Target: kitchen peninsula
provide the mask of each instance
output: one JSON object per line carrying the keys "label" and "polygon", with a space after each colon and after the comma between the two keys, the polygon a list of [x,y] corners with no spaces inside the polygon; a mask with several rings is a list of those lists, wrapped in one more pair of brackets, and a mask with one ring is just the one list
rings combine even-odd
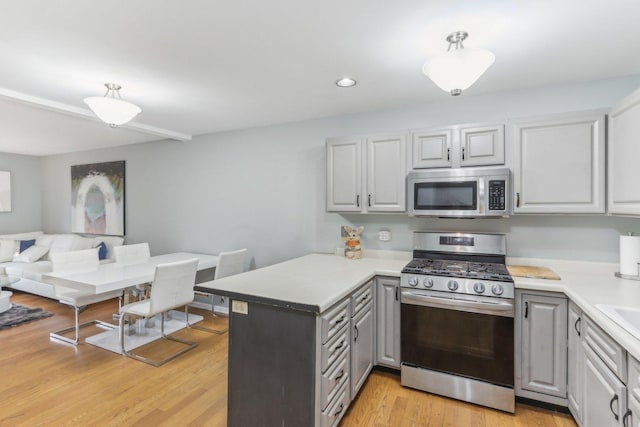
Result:
{"label": "kitchen peninsula", "polygon": [[[410,253],[378,253],[371,251],[361,260],[350,260],[329,254],[313,254],[242,274],[201,284],[216,294],[227,296],[230,300],[228,425],[332,425],[339,420],[356,394],[351,392],[360,374],[357,361],[363,357],[357,348],[363,343],[380,336],[380,323],[374,320],[370,338],[359,319],[366,319],[368,310],[379,315],[379,280],[398,280],[400,272],[410,258]],[[628,355],[630,361],[640,359],[640,341],[600,311],[595,304],[640,305],[640,283],[613,277],[617,264],[533,259],[507,258],[507,265],[546,265],[561,276],[561,280],[548,280],[514,277],[516,289],[521,291],[550,292],[568,298],[586,320],[583,324],[591,322]],[[617,409],[623,416],[626,398]],[[381,354],[374,354],[372,364],[379,362]],[[373,342],[370,347],[374,353],[381,348]],[[603,406],[596,402],[588,402],[595,407]],[[583,425],[595,425],[593,420]]]}

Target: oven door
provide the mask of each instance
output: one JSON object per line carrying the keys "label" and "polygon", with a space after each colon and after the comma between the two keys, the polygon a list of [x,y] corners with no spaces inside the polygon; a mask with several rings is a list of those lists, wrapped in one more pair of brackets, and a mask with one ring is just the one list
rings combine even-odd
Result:
{"label": "oven door", "polygon": [[514,308],[513,301],[493,298],[460,295],[432,291],[412,290],[403,290],[401,301],[401,354],[403,364],[469,378],[507,387],[514,388]]}
{"label": "oven door", "polygon": [[453,217],[468,216],[479,216],[485,209],[481,202],[484,191],[483,180],[476,178],[464,178],[462,179],[446,179],[420,180],[413,182],[411,186],[413,193],[410,197],[411,205],[411,214],[421,216],[449,216]]}

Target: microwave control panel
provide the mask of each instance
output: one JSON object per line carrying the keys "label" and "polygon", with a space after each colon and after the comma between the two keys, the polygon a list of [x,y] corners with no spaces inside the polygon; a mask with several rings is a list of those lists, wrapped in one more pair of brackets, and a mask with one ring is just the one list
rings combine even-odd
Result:
{"label": "microwave control panel", "polygon": [[506,185],[505,180],[489,180],[489,210],[503,211],[506,210],[505,201],[505,197]]}

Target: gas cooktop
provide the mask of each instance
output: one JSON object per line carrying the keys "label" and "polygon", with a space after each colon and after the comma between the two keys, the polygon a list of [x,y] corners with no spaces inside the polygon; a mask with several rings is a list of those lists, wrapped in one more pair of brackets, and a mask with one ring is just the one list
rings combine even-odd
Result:
{"label": "gas cooktop", "polygon": [[504,264],[496,263],[484,263],[468,261],[422,258],[415,258],[406,265],[402,271],[402,273],[418,274],[440,276],[466,278],[507,282],[513,282],[512,278]]}

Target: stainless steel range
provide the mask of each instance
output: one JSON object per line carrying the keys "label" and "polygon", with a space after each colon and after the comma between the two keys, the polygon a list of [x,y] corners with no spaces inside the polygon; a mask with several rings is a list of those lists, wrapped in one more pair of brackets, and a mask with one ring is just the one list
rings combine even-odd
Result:
{"label": "stainless steel range", "polygon": [[514,283],[505,265],[506,247],[505,236],[495,234],[447,233],[415,232],[414,237],[414,258],[403,270],[401,276],[401,361],[401,379],[402,385],[514,413],[515,406],[514,379]]}

